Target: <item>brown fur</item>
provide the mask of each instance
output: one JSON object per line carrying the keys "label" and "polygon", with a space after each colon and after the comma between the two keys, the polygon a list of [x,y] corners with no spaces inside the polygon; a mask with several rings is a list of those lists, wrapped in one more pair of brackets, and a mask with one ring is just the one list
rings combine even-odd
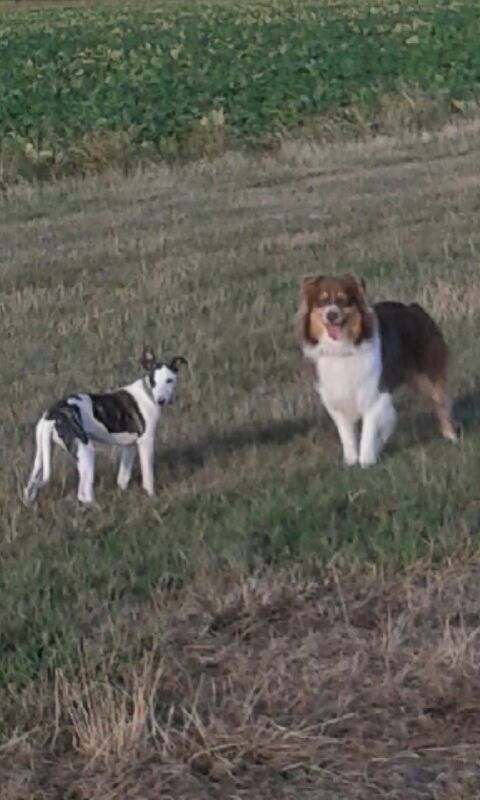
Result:
{"label": "brown fur", "polygon": [[442,333],[434,321],[421,306],[415,304],[405,305],[401,303],[385,302],[376,304],[375,311],[379,324],[382,348],[383,370],[381,387],[391,392],[401,385],[405,383],[432,402],[444,436],[451,438],[455,437],[455,431],[451,416],[451,406],[448,394],[448,349]]}
{"label": "brown fur", "polygon": [[301,285],[298,319],[302,338],[305,343],[315,345],[326,333],[322,311],[324,305],[335,304],[341,308],[344,316],[343,322],[349,339],[356,345],[371,337],[378,326],[381,341],[383,370],[379,390],[392,392],[402,384],[406,384],[425,397],[432,403],[444,436],[451,439],[456,438],[448,392],[448,348],[440,330],[434,321],[422,307],[415,303],[410,305],[394,302],[381,302],[370,308],[367,301],[364,282],[351,275],[346,275],[337,278],[320,276],[304,278]]}
{"label": "brown fur", "polygon": [[348,332],[349,338],[356,344],[372,336],[375,324],[374,315],[367,305],[364,284],[353,275],[346,275],[338,278],[318,277],[305,277],[302,282],[300,304],[298,315],[304,340],[312,344],[320,340],[325,331],[325,327],[322,318],[322,306],[328,303],[337,303],[343,310],[345,314],[345,322]]}

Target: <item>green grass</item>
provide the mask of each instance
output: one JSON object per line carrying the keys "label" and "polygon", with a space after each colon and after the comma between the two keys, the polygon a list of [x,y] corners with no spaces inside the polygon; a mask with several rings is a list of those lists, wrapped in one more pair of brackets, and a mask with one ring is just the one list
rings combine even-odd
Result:
{"label": "green grass", "polygon": [[[116,670],[140,653],[155,624],[151,603],[205,574],[240,573],[299,564],[315,571],[333,563],[343,570],[371,568],[388,572],[425,559],[430,563],[478,549],[478,402],[476,372],[480,302],[475,280],[479,245],[475,128],[472,133],[399,148],[334,149],[327,155],[300,146],[282,151],[275,162],[227,158],[215,166],[154,172],[105,183],[69,184],[14,193],[2,205],[0,294],[3,340],[0,373],[3,472],[0,487],[2,548],[0,630],[2,688],[16,691],[47,670],[74,668],[86,642],[97,665],[103,665],[113,636]],[[442,324],[453,351],[453,382],[464,439],[457,449],[442,440],[427,409],[400,398],[400,426],[380,465],[369,471],[341,469],[337,436],[325,417],[319,420],[317,402],[302,369],[292,327],[300,275],[350,269],[365,276],[373,296],[421,300]],[[82,388],[102,389],[132,379],[138,372],[137,355],[147,339],[166,356],[185,353],[192,367],[180,377],[177,404],[166,412],[157,447],[157,498],[151,503],[135,485],[122,497],[114,491],[114,456],[101,453],[97,469],[97,509],[84,512],[76,506],[73,469],[60,458],[53,482],[30,511],[17,499],[31,463],[34,419],[56,396]],[[145,626],[131,628],[131,608],[139,607],[148,618]]]}
{"label": "green grass", "polygon": [[397,124],[423,124],[449,109],[452,101],[458,110],[464,101],[477,100],[480,82],[480,8],[473,2],[439,3],[422,0],[394,3],[379,0],[367,4],[294,2],[280,0],[274,3],[245,2],[237,6],[221,3],[144,5],[22,10],[0,14],[0,136],[5,175],[48,176],[75,170],[98,169],[115,161],[126,166],[136,159],[221,152],[226,145],[267,141],[303,124],[312,132],[325,132],[333,119],[363,132],[370,127],[384,128],[392,125],[392,109]]}
{"label": "green grass", "polygon": [[[414,589],[357,588],[348,576],[364,572],[387,577],[423,565],[418,586],[442,586],[447,565],[479,552],[480,405],[476,364],[480,363],[478,123],[425,141],[383,142],[318,149],[299,144],[285,145],[274,158],[227,156],[211,165],[195,165],[10,190],[2,200],[0,283],[2,353],[0,358],[1,458],[0,677],[3,729],[0,774],[17,799],[26,769],[34,794],[54,798],[57,785],[83,787],[79,797],[105,799],[134,763],[148,782],[141,759],[153,758],[181,797],[198,797],[193,757],[211,747],[211,758],[229,759],[236,786],[256,787],[258,761],[267,763],[273,786],[292,762],[313,770],[325,748],[323,723],[349,712],[346,686],[357,680],[354,733],[348,726],[331,763],[346,749],[351,755],[373,705],[362,699],[374,673],[380,686],[391,680],[412,705],[411,664],[415,661],[417,702],[427,704],[428,686],[464,685],[475,661],[477,600],[445,599],[440,623],[432,596],[419,645],[417,619],[427,606],[420,597],[418,612],[411,607]],[[421,301],[442,325],[452,350],[452,385],[463,436],[457,448],[442,440],[429,410],[405,395],[399,398],[399,426],[379,465],[370,470],[342,469],[337,434],[317,407],[292,330],[301,275],[349,270],[365,277],[372,299],[386,297]],[[21,504],[20,493],[32,464],[34,420],[57,397],[80,388],[104,389],[136,377],[138,356],[146,339],[163,355],[186,354],[191,368],[180,375],[175,405],[166,411],[158,433],[155,499],[144,497],[137,480],[122,497],[114,489],[114,454],[98,453],[96,476],[97,508],[78,509],[72,464],[57,457],[53,479],[31,510]],[[304,731],[306,708],[324,709],[332,677],[347,684],[322,715],[308,750],[290,751],[296,738],[278,744],[279,729]],[[468,644],[451,633],[453,601],[459,618],[470,601]],[[392,621],[375,636],[372,631],[396,613],[396,673],[392,674]],[[246,716],[269,674],[273,694]],[[381,592],[372,622],[363,623],[371,592]],[[297,673],[307,681],[290,686],[288,698],[278,677]],[[133,797],[157,797],[161,780],[150,790],[140,782]],[[411,726],[424,736],[418,705],[411,707]],[[403,643],[406,617],[412,627],[405,671]],[[392,754],[410,746],[393,730]],[[339,650],[351,653],[351,674],[344,673]],[[312,630],[320,633],[321,652],[312,653]],[[229,652],[233,663],[226,676],[221,665]],[[47,772],[33,771],[26,763],[44,764]],[[339,617],[324,646],[329,620]],[[264,750],[265,724],[273,738]],[[316,691],[315,674],[326,682]]]}
{"label": "green grass", "polygon": [[[439,108],[477,98],[479,11],[472,3],[243,5],[235,10],[229,3],[5,12],[0,33],[0,133],[4,191],[0,198],[0,460],[0,717],[0,784],[6,797],[146,798],[273,795],[371,798],[372,789],[409,796],[427,775],[458,776],[452,798],[476,796],[474,751],[477,689],[480,405],[480,288],[479,123],[450,127],[436,135],[320,146],[289,139],[293,130],[340,120],[364,130],[400,130],[432,120]],[[443,327],[452,352],[452,388],[462,436],[457,448],[442,440],[429,409],[400,393],[398,429],[375,469],[342,469],[337,434],[320,408],[304,369],[293,325],[301,275],[348,271],[364,276],[371,297],[421,301]],[[59,453],[51,482],[30,510],[19,499],[32,462],[34,421],[49,402],[73,390],[112,388],[139,375],[138,357],[146,340],[163,356],[186,355],[191,366],[180,375],[175,404],[161,417],[156,452],[156,497],[151,500],[140,491],[138,469],[126,494],[115,491],[115,454],[99,452],[96,470],[96,508],[78,508],[74,468]],[[216,161],[132,168],[138,158],[221,153],[229,144],[257,141],[280,131],[276,152],[229,152]],[[10,186],[10,177],[43,177],[115,165],[129,166],[95,177]],[[401,775],[411,746],[420,769]]]}

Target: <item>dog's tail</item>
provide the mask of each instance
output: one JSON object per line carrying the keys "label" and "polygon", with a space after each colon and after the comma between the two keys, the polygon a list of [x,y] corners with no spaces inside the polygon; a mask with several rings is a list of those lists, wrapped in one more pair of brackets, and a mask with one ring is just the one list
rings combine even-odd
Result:
{"label": "dog's tail", "polygon": [[35,432],[36,448],[34,463],[28,483],[24,490],[24,501],[31,502],[34,500],[39,489],[47,483],[51,475],[52,453],[52,436],[55,423],[53,420],[47,420],[45,413],[37,423]]}

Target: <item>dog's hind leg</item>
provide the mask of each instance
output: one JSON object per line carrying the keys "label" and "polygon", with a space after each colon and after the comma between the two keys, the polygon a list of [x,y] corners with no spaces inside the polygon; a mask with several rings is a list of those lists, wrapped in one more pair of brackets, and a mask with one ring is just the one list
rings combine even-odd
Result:
{"label": "dog's hind leg", "polygon": [[448,393],[446,381],[442,378],[435,381],[424,375],[416,375],[413,384],[414,388],[433,403],[434,410],[439,422],[442,435],[447,439],[453,442],[457,442],[458,440],[451,414],[451,404]]}
{"label": "dog's hind leg", "polygon": [[454,425],[451,414],[451,402],[446,387],[440,387],[434,387],[433,396],[434,409],[438,419],[443,437],[455,443],[459,440]]}
{"label": "dog's hind leg", "polygon": [[51,473],[51,442],[54,425],[43,416],[38,422],[35,429],[36,449],[34,463],[28,483],[24,490],[24,501],[30,503],[35,499],[39,488],[43,487],[49,480]]}
{"label": "dog's hind leg", "polygon": [[77,440],[77,446],[76,457],[79,480],[77,495],[78,500],[83,503],[89,504],[94,502],[94,493],[93,489],[94,475],[95,451],[93,445],[88,441],[85,443]]}

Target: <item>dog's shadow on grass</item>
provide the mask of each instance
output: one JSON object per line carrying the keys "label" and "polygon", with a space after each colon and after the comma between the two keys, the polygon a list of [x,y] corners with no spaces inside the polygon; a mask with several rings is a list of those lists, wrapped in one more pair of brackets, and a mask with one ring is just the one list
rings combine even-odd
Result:
{"label": "dog's shadow on grass", "polygon": [[[304,436],[316,430],[321,434],[326,433],[324,413],[320,412],[285,419],[251,423],[217,434],[210,432],[195,442],[176,447],[168,446],[159,453],[160,462],[170,476],[164,480],[189,478],[197,471],[205,467],[210,459],[232,456],[240,450],[253,446],[285,445],[298,436]],[[432,410],[425,410],[414,416],[409,427],[403,429],[400,433],[389,445],[388,449],[393,451],[427,444],[440,437],[438,421]],[[469,391],[456,397],[453,406],[453,416],[458,433],[463,434],[480,426],[480,383]],[[402,409],[398,417],[402,418]]]}
{"label": "dog's shadow on grass", "polygon": [[467,431],[475,428],[480,425],[480,383],[474,386],[470,391],[459,396],[454,403],[453,412],[453,416],[456,424],[460,426],[462,430]]}
{"label": "dog's shadow on grass", "polygon": [[[196,441],[178,446],[167,446],[159,451],[159,466],[164,472],[160,483],[187,479],[203,468],[213,459],[233,457],[238,451],[254,446],[286,445],[296,437],[305,436],[316,430],[319,436],[327,433],[326,414],[320,410],[318,412],[285,419],[249,423],[221,433],[209,432]],[[426,445],[440,437],[438,421],[432,410],[425,410],[415,415],[409,425],[403,427],[389,444],[388,448],[391,452],[401,449],[407,449],[421,445]],[[458,432],[464,434],[480,425],[480,383],[469,391],[456,397],[453,406],[453,416]],[[401,422],[403,413],[401,408],[399,416]]]}
{"label": "dog's shadow on grass", "polygon": [[169,471],[171,475],[184,478],[189,477],[198,470],[204,467],[210,459],[232,455],[240,450],[253,446],[284,445],[296,437],[308,434],[311,430],[319,427],[319,416],[309,415],[296,418],[276,420],[262,423],[253,423],[234,428],[221,434],[209,433],[192,444],[188,444],[178,447],[167,447],[159,452],[159,462]]}

